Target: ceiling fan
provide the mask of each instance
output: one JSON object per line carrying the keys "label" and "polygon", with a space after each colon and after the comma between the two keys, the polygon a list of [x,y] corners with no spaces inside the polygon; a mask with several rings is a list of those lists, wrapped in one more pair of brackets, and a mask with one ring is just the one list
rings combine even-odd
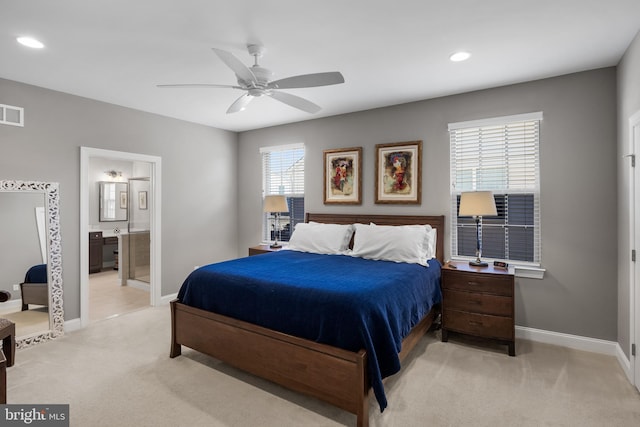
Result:
{"label": "ceiling fan", "polygon": [[244,110],[254,97],[268,96],[288,105],[312,114],[320,111],[321,107],[301,97],[284,92],[279,91],[279,89],[287,89],[317,87],[344,83],[344,78],[340,72],[327,72],[299,75],[273,81],[269,80],[274,73],[258,64],[258,60],[264,53],[264,46],[251,44],[247,46],[250,55],[254,56],[254,64],[250,68],[246,66],[231,53],[217,48],[212,48],[216,55],[236,74],[238,85],[203,84],[169,84],[157,85],[161,88],[230,88],[242,90],[246,92],[233,102],[227,110],[227,114]]}

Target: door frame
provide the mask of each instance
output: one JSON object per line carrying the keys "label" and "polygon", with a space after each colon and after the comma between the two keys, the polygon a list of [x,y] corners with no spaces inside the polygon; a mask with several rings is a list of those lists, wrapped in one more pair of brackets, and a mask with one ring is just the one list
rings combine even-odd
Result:
{"label": "door frame", "polygon": [[81,150],[80,195],[80,299],[81,328],[89,325],[89,283],[88,262],[89,204],[89,158],[101,158],[137,162],[145,162],[150,164],[151,183],[150,218],[150,306],[158,306],[161,302],[161,161],[161,157],[133,153],[93,148],[82,146]]}
{"label": "door frame", "polygon": [[[629,288],[629,310],[630,330],[629,337],[630,341],[628,351],[630,366],[630,379],[637,389],[640,390],[640,365],[637,361],[640,342],[640,292],[637,288],[640,284],[640,258],[636,262],[630,261]],[[640,253],[640,164],[630,168],[630,197],[629,201],[630,217],[630,251],[626,254],[630,254],[633,249],[637,253],[636,258]],[[633,160],[633,162],[640,161],[637,157],[640,153],[640,110],[629,118],[629,155]],[[636,344],[636,356],[632,356],[631,345]]]}

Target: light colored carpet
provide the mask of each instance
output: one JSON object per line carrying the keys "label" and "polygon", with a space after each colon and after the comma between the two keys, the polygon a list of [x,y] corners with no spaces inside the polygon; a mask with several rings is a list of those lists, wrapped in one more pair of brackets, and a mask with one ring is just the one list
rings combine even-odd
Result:
{"label": "light colored carpet", "polygon": [[[163,306],[135,311],[66,335],[60,339],[18,351],[15,366],[7,369],[8,403],[69,403],[71,426],[355,426],[355,416],[238,371],[211,358],[185,348],[181,357],[169,359],[170,321],[169,306]],[[504,346],[486,346],[452,337],[448,343],[440,343],[438,333],[431,332],[421,340],[406,362],[402,372],[385,381],[389,406],[382,415],[371,396],[370,421],[371,426],[640,426],[640,395],[629,382],[613,357],[525,341],[516,342],[517,358],[507,357]]]}

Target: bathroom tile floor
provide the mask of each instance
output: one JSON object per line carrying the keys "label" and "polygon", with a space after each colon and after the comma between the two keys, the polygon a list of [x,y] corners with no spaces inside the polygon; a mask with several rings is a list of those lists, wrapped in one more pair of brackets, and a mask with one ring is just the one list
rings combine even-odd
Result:
{"label": "bathroom tile floor", "polygon": [[90,322],[93,322],[110,318],[126,313],[144,308],[149,307],[150,303],[150,297],[149,292],[129,286],[121,286],[118,277],[118,272],[115,270],[108,270],[89,275],[90,296],[89,311]]}

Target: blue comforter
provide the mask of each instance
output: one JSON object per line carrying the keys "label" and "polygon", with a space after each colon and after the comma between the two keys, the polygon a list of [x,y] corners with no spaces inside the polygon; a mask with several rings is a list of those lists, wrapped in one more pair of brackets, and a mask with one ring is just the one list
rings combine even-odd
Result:
{"label": "blue comforter", "polygon": [[387,405],[382,379],[400,371],[399,354],[402,340],[433,306],[441,301],[440,280],[440,264],[434,259],[429,261],[429,267],[412,264],[370,260],[342,255],[324,255],[285,250],[208,265],[193,271],[184,282],[178,294],[179,302],[292,335],[356,352],[363,348],[367,350],[369,378],[382,412]]}

